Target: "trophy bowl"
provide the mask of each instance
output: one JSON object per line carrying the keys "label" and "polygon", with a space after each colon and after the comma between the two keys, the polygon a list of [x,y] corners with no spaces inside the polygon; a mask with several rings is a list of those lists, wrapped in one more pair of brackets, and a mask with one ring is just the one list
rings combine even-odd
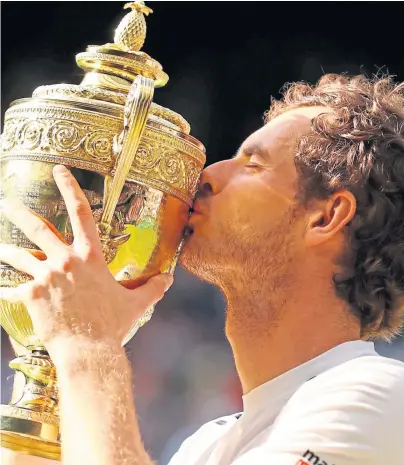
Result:
{"label": "trophy bowl", "polygon": [[[116,29],[114,43],[88,47],[86,51],[75,56],[77,63],[86,73],[80,85],[50,85],[37,88],[32,97],[15,101],[6,112],[0,159],[0,198],[17,197],[44,219],[51,228],[67,243],[73,242],[72,231],[65,205],[53,178],[52,169],[57,164],[63,164],[71,170],[89,200],[98,229],[106,262],[115,279],[127,288],[135,288],[160,272],[173,272],[180,252],[185,228],[201,172],[205,162],[205,150],[202,144],[190,135],[190,126],[179,114],[153,103],[154,88],[164,86],[168,79],[159,63],[140,50],[145,40],[146,25],[144,16],[152,11],[140,1],[124,5],[131,9]],[[60,459],[57,373],[44,345],[35,334],[31,320],[24,305],[1,301],[0,306],[1,324],[10,337],[17,356],[9,365],[16,371],[11,403],[1,406],[1,445],[25,453],[53,459]],[[42,253],[20,230],[1,215],[0,220],[1,242],[24,247],[40,258]],[[0,287],[16,286],[29,280],[30,276],[0,262]],[[126,344],[141,326],[151,318],[152,307],[135,325],[121,344]]]}

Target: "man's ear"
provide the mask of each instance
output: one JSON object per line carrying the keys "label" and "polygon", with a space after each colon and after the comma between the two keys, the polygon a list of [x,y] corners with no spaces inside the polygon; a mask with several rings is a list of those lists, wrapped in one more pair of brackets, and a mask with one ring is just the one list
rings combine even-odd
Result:
{"label": "man's ear", "polygon": [[356,200],[354,195],[350,191],[342,190],[333,194],[329,199],[318,203],[318,207],[314,209],[308,220],[306,232],[306,244],[309,246],[316,246],[332,238],[346,225],[351,221],[356,211]]}

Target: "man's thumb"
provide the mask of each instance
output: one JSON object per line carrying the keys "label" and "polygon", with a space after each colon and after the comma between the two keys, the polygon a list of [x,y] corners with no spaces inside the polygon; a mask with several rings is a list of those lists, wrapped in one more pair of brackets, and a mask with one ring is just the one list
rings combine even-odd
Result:
{"label": "man's thumb", "polygon": [[152,284],[159,287],[163,287],[165,293],[169,289],[173,283],[173,275],[168,273],[162,273],[149,279],[148,283],[152,282]]}
{"label": "man's thumb", "polygon": [[143,285],[138,288],[131,290],[132,295],[134,303],[138,310],[143,313],[150,307],[156,303],[163,298],[164,294],[173,283],[173,276],[167,273],[163,273],[158,275],[151,278]]}

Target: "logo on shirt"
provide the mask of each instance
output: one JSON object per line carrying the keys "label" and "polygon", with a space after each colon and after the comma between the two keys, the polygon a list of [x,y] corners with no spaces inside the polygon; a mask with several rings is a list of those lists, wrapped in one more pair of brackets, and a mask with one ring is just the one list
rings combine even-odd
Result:
{"label": "logo on shirt", "polygon": [[309,450],[305,450],[307,451],[302,455],[303,458],[299,460],[296,464],[297,465],[333,465],[323,460],[317,455],[313,452]]}

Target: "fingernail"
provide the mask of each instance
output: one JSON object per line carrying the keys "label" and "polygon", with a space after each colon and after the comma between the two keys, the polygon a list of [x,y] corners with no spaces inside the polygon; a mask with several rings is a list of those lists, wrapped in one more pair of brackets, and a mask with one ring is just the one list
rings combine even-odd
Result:
{"label": "fingernail", "polygon": [[170,288],[173,283],[173,276],[171,274],[168,273],[161,276],[164,276],[165,282],[165,293]]}
{"label": "fingernail", "polygon": [[69,173],[71,172],[63,165],[57,165],[53,168],[53,172],[56,173],[64,174]]}

